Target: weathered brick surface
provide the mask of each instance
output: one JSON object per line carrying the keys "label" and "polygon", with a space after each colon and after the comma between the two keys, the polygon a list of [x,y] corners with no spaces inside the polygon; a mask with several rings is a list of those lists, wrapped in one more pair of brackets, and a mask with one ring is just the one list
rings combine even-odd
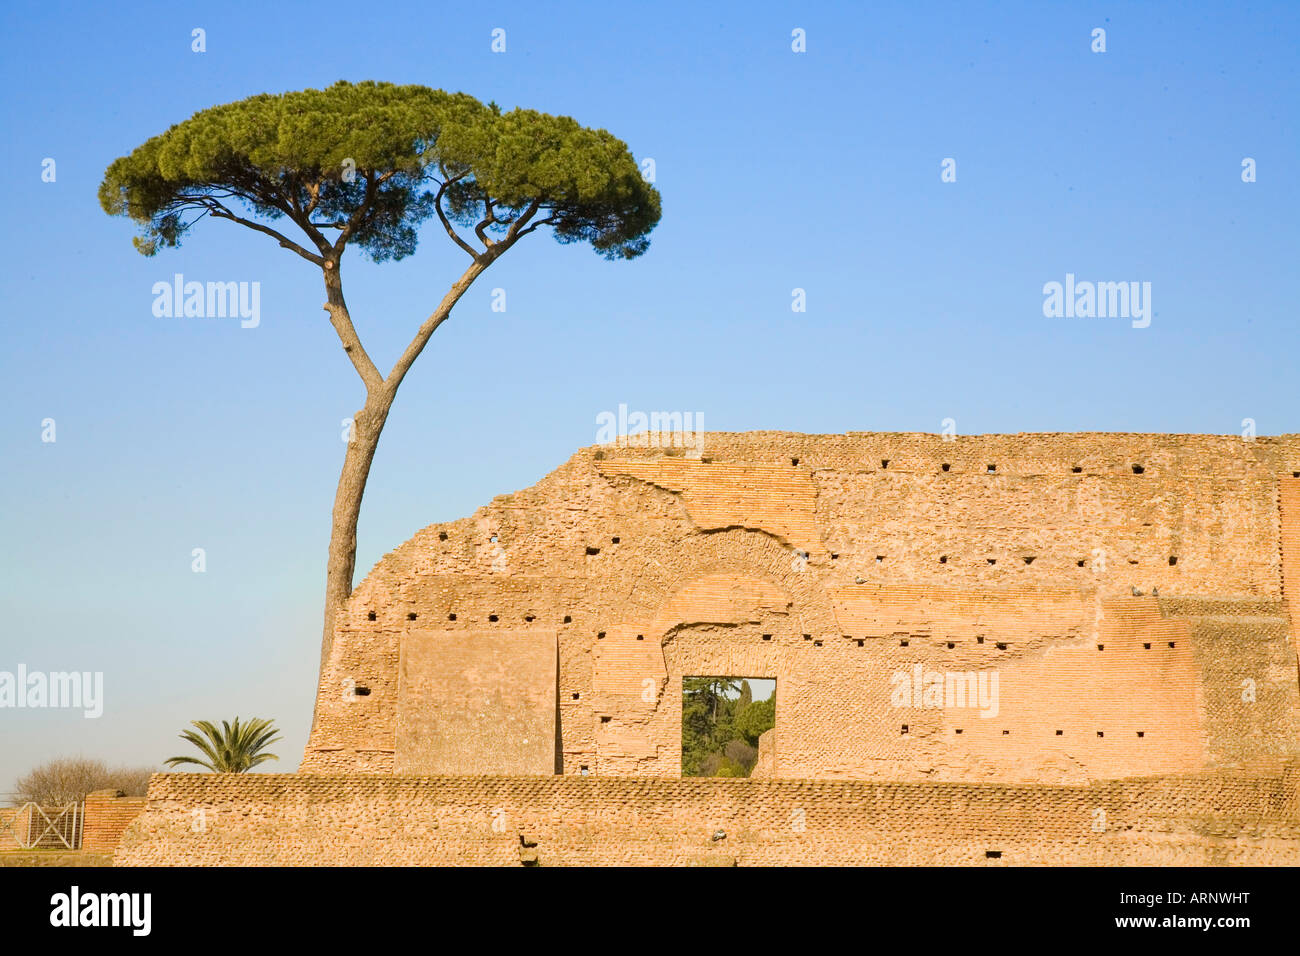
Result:
{"label": "weathered brick surface", "polygon": [[130,824],[145,808],[145,797],[123,797],[117,790],[91,792],[85,799],[81,849],[88,852],[111,853],[116,849],[123,833]]}
{"label": "weathered brick surface", "polygon": [[[1300,437],[1096,434],[942,437],[912,434],[803,435],[764,433],[706,435],[702,452],[609,446],[583,450],[532,488],[498,498],[465,520],[428,527],[378,563],[342,613],[322,673],[312,732],[299,776],[156,775],[146,811],[124,835],[118,864],[1263,864],[1300,865],[1300,625]],[[776,679],[776,727],[763,736],[755,779],[680,779],[682,678],[694,674]],[[997,680],[996,707],[976,707],[958,692]]]}
{"label": "weathered brick surface", "polygon": [[[1300,735],[1296,629],[1287,599],[1300,580],[1300,442],[1295,435],[1246,441],[1236,436],[1069,434],[942,437],[913,434],[804,435],[764,432],[706,435],[700,460],[670,448],[586,448],[532,488],[498,498],[463,521],[430,526],[378,563],[349,602],[324,667],[304,772],[387,773],[424,767],[461,772],[517,772],[522,756],[498,745],[446,745],[442,761],[404,746],[400,726],[427,727],[426,741],[468,726],[466,700],[484,703],[474,718],[494,727],[520,726],[517,710],[526,674],[503,679],[532,633],[555,633],[557,761],[562,774],[680,776],[681,678],[688,675],[767,677],[777,680],[777,732],[768,759],[779,777],[1063,783],[1236,768],[1297,755]],[[903,706],[892,694],[898,673],[997,675],[997,716],[958,706]],[[401,654],[414,640],[454,647],[465,682],[454,692],[404,692]],[[371,690],[364,698],[340,693],[351,681]]]}
{"label": "weathered brick surface", "polygon": [[541,774],[554,772],[556,765],[556,632],[537,629],[525,631],[409,632],[402,639],[398,692],[408,700],[431,699],[440,701],[437,710],[407,708],[399,714],[395,754],[397,773],[477,773]]}
{"label": "weathered brick surface", "polygon": [[420,777],[373,775],[156,775],[150,783],[148,810],[129,828],[115,857],[116,865],[519,865],[526,861],[543,865],[1008,864],[1300,865],[1300,771],[1278,767],[1268,772],[1160,777],[1069,786],[887,783],[866,781],[747,780],[614,777]]}

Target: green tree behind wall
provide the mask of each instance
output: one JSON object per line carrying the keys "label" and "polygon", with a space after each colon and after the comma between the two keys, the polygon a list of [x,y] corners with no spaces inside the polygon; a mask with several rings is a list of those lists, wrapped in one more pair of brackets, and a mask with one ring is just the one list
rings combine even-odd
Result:
{"label": "green tree behind wall", "polygon": [[748,777],[757,761],[758,737],[775,724],[775,695],[766,700],[755,701],[748,680],[723,677],[687,677],[683,682],[682,735],[682,771],[684,776]]}

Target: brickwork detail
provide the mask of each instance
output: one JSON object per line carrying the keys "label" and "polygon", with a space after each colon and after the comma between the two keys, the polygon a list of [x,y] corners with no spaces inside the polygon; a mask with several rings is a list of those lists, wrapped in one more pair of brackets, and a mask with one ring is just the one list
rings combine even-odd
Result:
{"label": "brickwork detail", "polygon": [[[117,864],[335,864],[632,865],[894,864],[1300,865],[1300,626],[1300,437],[1075,434],[942,437],[911,434],[817,436],[762,432],[706,435],[703,449],[587,448],[531,488],[498,498],[465,520],[427,527],[378,563],[352,597],[323,666],[313,728],[299,775],[158,775],[116,855]],[[776,726],[762,735],[753,778],[680,779],[682,677],[707,675],[776,679]]]}
{"label": "brickwork detail", "polygon": [[116,849],[125,830],[144,811],[146,800],[141,797],[125,797],[117,790],[94,791],[85,798],[81,849],[87,852],[111,853]]}
{"label": "brickwork detail", "polygon": [[941,865],[1125,864],[1130,865],[1300,865],[1300,775],[1294,767],[1258,775],[1222,774],[1137,779],[1071,787],[830,781],[547,777],[418,777],[371,775],[157,775],[151,781],[148,811],[126,832],[115,865],[772,865]]}

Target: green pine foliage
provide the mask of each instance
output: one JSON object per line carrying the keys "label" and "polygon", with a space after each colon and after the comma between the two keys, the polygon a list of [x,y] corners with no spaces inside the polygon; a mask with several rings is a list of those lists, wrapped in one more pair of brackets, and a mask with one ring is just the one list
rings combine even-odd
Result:
{"label": "green pine foliage", "polygon": [[[631,259],[643,253],[660,215],[660,194],[645,182],[625,143],[604,130],[585,128],[572,118],[519,108],[506,112],[465,94],[373,81],[354,84],[341,81],[325,89],[260,95],[206,109],[150,139],[108,167],[98,193],[105,213],[128,216],[142,228],[135,247],[145,255],[179,244],[194,224],[207,215],[234,220],[283,240],[281,244],[315,256],[270,227],[237,216],[230,204],[241,204],[263,223],[288,218],[324,249],[323,230],[337,230],[375,261],[400,260],[415,251],[419,226],[436,212],[469,226],[487,216],[488,230],[504,233],[513,222],[546,223],[561,243],[587,242],[606,259]],[[443,185],[436,199],[430,181]]]}
{"label": "green pine foliage", "polygon": [[683,680],[682,734],[682,773],[686,776],[749,777],[757,761],[758,737],[775,724],[775,695],[766,700],[754,701],[748,680],[720,677],[690,677]]}

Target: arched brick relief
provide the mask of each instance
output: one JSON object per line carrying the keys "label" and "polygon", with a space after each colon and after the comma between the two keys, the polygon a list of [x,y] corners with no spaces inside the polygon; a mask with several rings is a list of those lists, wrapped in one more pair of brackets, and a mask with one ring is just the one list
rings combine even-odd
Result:
{"label": "arched brick relief", "polygon": [[779,684],[795,664],[791,657],[806,653],[805,636],[818,635],[818,644],[835,631],[835,621],[827,595],[813,574],[792,559],[792,551],[767,533],[737,529],[691,535],[685,562],[668,588],[639,588],[631,603],[656,608],[648,619],[607,624],[593,641],[593,679],[597,749],[601,772],[633,772],[666,776],[680,775],[681,743],[681,678],[695,674],[774,678]]}
{"label": "arched brick relief", "polygon": [[669,612],[672,599],[696,582],[711,575],[730,575],[738,579],[751,579],[787,594],[791,609],[797,608],[800,625],[807,631],[822,636],[838,632],[829,593],[822,585],[816,572],[797,552],[765,532],[739,529],[692,534],[683,544],[682,563],[667,586],[655,587],[652,593],[647,593],[644,580],[639,579],[630,597],[632,604],[656,609],[649,625],[658,627],[661,634],[675,622],[660,619]]}

